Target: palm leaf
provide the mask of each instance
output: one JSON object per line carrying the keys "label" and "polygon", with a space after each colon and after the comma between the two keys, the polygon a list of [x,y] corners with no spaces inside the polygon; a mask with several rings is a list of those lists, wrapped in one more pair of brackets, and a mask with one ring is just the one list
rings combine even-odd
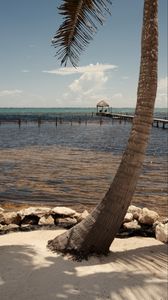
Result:
{"label": "palm leaf", "polygon": [[53,46],[58,49],[56,54],[61,61],[61,65],[66,65],[68,60],[69,59],[73,66],[76,67],[79,60],[79,56],[93,37],[97,30],[97,27],[95,23],[103,24],[106,14],[110,13],[108,8],[108,4],[112,4],[110,0],[63,0],[63,4],[59,8],[60,14],[64,16],[64,22],[59,28],[54,37],[52,41]]}

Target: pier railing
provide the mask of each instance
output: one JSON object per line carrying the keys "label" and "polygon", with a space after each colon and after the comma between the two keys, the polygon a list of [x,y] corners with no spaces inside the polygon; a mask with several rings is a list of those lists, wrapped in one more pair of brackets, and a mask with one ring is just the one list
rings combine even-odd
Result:
{"label": "pier railing", "polygon": [[[97,114],[98,116],[109,117],[113,119],[115,119],[127,121],[131,121],[131,123],[134,117],[133,115],[124,114],[120,113],[101,112],[98,112]],[[156,128],[162,127],[163,129],[168,128],[167,125],[168,127],[168,119],[154,118],[153,121],[152,126],[158,127]]]}
{"label": "pier railing", "polygon": [[[134,116],[129,114],[108,112],[103,111],[105,112],[96,112],[98,113],[93,112],[88,114],[71,114],[65,115],[63,114],[48,116],[44,114],[40,115],[19,115],[21,116],[15,115],[0,115],[0,125],[6,123],[14,123],[18,124],[19,128],[23,124],[31,122],[36,123],[39,127],[46,122],[53,123],[55,123],[56,128],[59,124],[68,123],[72,125],[74,123],[79,123],[77,124],[85,123],[86,126],[88,122],[94,122],[98,121],[101,126],[104,122],[103,117],[111,118],[113,122],[113,120],[119,120],[120,124],[122,121],[127,122],[132,122]],[[152,126],[165,129],[168,128],[168,119],[154,118],[153,121]]]}

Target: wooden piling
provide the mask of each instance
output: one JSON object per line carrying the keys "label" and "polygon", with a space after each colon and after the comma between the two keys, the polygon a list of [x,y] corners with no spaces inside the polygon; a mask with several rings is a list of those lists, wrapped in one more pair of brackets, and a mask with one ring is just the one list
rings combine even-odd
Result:
{"label": "wooden piling", "polygon": [[18,121],[19,129],[21,126],[21,119],[19,117]]}
{"label": "wooden piling", "polygon": [[101,117],[100,120],[100,127],[103,123],[103,121]]}
{"label": "wooden piling", "polygon": [[41,123],[41,117],[39,117],[37,123],[38,121],[38,126],[40,129]]}
{"label": "wooden piling", "polygon": [[[108,113],[102,112],[98,112],[96,115],[98,116],[109,117],[113,119],[114,118],[118,120],[119,120],[120,125],[122,122],[122,120],[124,120],[126,124],[126,121],[131,122],[133,121],[134,116],[132,115],[125,114],[121,114],[117,113],[119,114],[112,113],[106,112]],[[165,119],[154,118],[153,121],[152,126],[157,126],[155,127],[159,128],[159,124],[162,124],[162,128],[164,129],[168,128],[165,126],[168,125],[168,119],[165,118]]]}

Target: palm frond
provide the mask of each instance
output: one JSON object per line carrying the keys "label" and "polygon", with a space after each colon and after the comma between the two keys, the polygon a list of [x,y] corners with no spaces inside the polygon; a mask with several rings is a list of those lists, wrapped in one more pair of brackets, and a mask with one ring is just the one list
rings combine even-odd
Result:
{"label": "palm frond", "polygon": [[63,0],[63,4],[59,8],[59,13],[64,16],[64,20],[62,25],[59,28],[52,40],[52,45],[59,50],[57,50],[56,55],[61,60],[61,64],[66,66],[68,59],[69,59],[73,66],[76,67],[78,63],[80,53],[82,52],[92,39],[94,34],[97,32],[97,27],[95,23],[104,24],[105,16],[110,13],[108,6],[112,2],[109,0]]}

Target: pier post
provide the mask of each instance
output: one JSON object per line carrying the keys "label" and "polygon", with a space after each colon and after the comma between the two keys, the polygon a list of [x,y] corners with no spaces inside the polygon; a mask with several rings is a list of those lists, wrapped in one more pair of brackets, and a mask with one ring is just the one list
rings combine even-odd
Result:
{"label": "pier post", "polygon": [[19,129],[21,126],[21,119],[19,117],[18,121]]}
{"label": "pier post", "polygon": [[100,120],[100,127],[103,123],[103,121],[101,117]]}
{"label": "pier post", "polygon": [[41,117],[39,117],[38,120],[38,127],[42,126],[41,125]]}

